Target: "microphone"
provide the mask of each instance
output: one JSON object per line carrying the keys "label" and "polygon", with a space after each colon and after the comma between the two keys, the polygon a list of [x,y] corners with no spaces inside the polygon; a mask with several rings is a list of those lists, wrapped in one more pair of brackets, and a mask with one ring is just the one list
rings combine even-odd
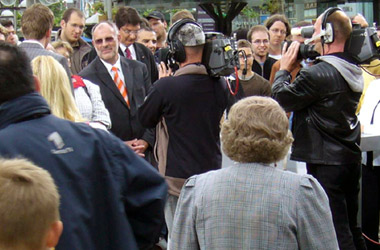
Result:
{"label": "microphone", "polygon": [[309,26],[297,27],[292,28],[291,31],[291,35],[300,35],[304,38],[311,38],[314,32],[314,26],[310,25]]}
{"label": "microphone", "polygon": [[319,34],[316,36],[309,38],[311,39],[306,39],[304,42],[305,45],[307,45],[312,42],[320,38],[321,37],[326,35],[326,31],[325,30],[321,30],[320,34]]}

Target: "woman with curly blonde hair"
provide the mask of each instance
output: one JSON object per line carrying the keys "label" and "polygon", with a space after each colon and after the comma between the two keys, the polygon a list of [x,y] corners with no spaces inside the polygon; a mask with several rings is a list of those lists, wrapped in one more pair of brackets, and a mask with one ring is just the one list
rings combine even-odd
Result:
{"label": "woman with curly blonde hair", "polygon": [[80,122],[84,121],[76,105],[70,86],[70,82],[66,73],[66,72],[60,63],[50,56],[38,56],[32,60],[32,65],[33,73],[38,79],[40,83],[40,92],[42,96],[46,99],[51,109],[52,114],[58,117],[75,122]]}
{"label": "woman with curly blonde hair", "polygon": [[249,98],[243,102],[239,102],[234,105],[234,111],[224,123],[221,131],[222,135],[221,139],[223,147],[223,152],[229,157],[236,162],[249,163],[253,162],[258,163],[268,164],[277,162],[283,159],[286,155],[293,140],[292,134],[289,130],[288,118],[284,116],[281,108],[277,102],[270,98]]}
{"label": "woman with curly blonde hair", "polygon": [[293,140],[291,133],[288,129],[288,120],[284,111],[277,102],[268,97],[253,96],[245,98],[233,105],[230,111],[228,120],[223,123],[221,139],[224,153],[237,162],[232,166],[192,177],[187,180],[181,192],[175,214],[170,246],[174,249],[253,249],[261,250],[276,249],[288,250],[299,249],[338,249],[338,245],[332,219],[327,196],[320,184],[311,175],[299,175],[276,168],[273,164],[285,157]]}

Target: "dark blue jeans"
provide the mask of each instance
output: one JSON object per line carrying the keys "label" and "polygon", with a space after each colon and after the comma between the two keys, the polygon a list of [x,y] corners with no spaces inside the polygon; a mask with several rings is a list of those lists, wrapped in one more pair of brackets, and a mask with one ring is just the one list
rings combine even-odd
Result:
{"label": "dark blue jeans", "polygon": [[357,220],[358,210],[358,197],[360,189],[361,164],[333,165],[327,165],[311,164],[307,163],[307,169],[308,173],[315,177],[323,187],[328,197],[334,225],[337,236],[339,246],[341,250],[366,250],[366,245],[363,237],[361,228]]}

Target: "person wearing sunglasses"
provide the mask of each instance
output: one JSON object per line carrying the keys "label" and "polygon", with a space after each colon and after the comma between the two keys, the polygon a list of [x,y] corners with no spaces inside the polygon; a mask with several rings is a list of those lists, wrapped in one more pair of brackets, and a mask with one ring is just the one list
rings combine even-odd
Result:
{"label": "person wearing sunglasses", "polygon": [[146,66],[142,63],[135,60],[129,60],[122,56],[118,53],[121,36],[118,32],[119,30],[113,22],[105,21],[94,26],[92,30],[93,44],[98,55],[95,60],[79,73],[81,77],[94,83],[99,86],[102,98],[106,107],[109,111],[112,125],[111,132],[116,136],[120,138],[138,154],[142,156],[146,155],[146,159],[150,160],[152,156],[151,151],[154,140],[154,135],[152,131],[143,128],[137,118],[137,108],[143,103],[146,96],[151,85],[148,72]]}

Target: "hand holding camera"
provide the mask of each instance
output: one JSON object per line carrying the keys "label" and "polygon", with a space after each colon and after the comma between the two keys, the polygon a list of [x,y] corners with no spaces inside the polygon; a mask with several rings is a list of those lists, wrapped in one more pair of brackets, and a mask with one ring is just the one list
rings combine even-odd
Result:
{"label": "hand holding camera", "polygon": [[297,66],[298,62],[297,63],[299,50],[300,46],[300,43],[298,42],[291,42],[289,48],[288,47],[288,43],[284,43],[282,50],[282,57],[280,61],[280,70],[285,70],[289,72],[290,72]]}

